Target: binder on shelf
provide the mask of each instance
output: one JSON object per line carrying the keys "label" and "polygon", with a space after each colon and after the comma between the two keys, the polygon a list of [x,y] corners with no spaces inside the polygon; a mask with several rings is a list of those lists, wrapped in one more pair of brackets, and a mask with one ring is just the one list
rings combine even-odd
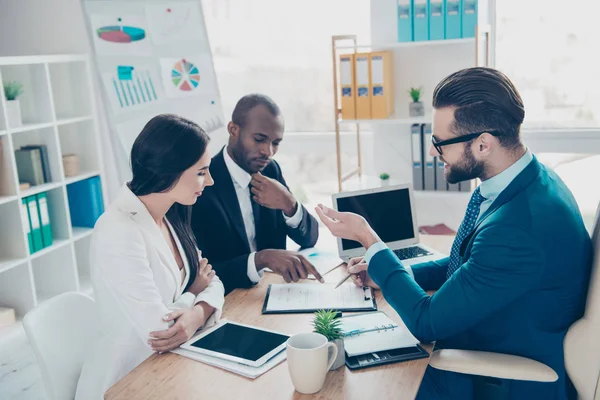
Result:
{"label": "binder on shelf", "polygon": [[444,0],[445,4],[445,39],[454,39],[461,38],[461,20],[462,16],[461,7],[461,0]]}
{"label": "binder on shelf", "polygon": [[28,245],[30,254],[34,253],[34,247],[30,220],[28,206],[28,200],[25,198],[23,198],[21,204],[21,219],[23,230],[27,237]]}
{"label": "binder on shelf", "polygon": [[355,78],[354,69],[354,54],[350,54],[348,55],[340,55],[340,75],[341,97],[341,119],[355,119],[356,117]]}
{"label": "binder on shelf", "polygon": [[461,36],[464,38],[470,38],[475,37],[475,31],[478,19],[478,13],[477,0],[461,0],[462,6],[462,23]]}
{"label": "binder on shelf", "polygon": [[422,139],[421,128],[419,124],[413,124],[411,127],[412,160],[413,170],[413,186],[415,190],[423,190],[424,185],[423,156],[423,144]]}
{"label": "binder on shelf", "polygon": [[370,79],[370,70],[369,53],[357,53],[355,57],[356,89],[357,93],[356,100],[356,119],[371,119],[371,108],[370,94],[371,90]]}
{"label": "binder on shelf", "polygon": [[450,191],[456,192],[460,191],[460,185],[459,183],[453,184],[448,183],[447,186],[447,190]]}
{"label": "binder on shelf", "polygon": [[43,249],[43,243],[41,227],[38,210],[36,198],[35,196],[30,196],[26,198],[29,215],[29,219],[32,237],[33,247],[32,253]]}
{"label": "binder on shelf", "polygon": [[472,192],[476,187],[476,180],[468,180],[470,181],[465,181],[460,183],[459,186],[459,191],[464,192]]}
{"label": "binder on shelf", "polygon": [[41,193],[36,195],[37,204],[39,219],[42,236],[43,248],[48,247],[52,245],[53,241],[52,229],[48,209],[48,202],[46,193]]}
{"label": "binder on shelf", "polygon": [[392,53],[388,51],[382,52],[374,52],[370,54],[370,78],[372,90],[371,93],[371,117],[375,119],[382,119],[387,118],[393,114],[394,110],[394,95],[393,78]]}
{"label": "binder on shelf", "polygon": [[398,42],[409,42],[413,41],[413,11],[412,0],[398,0],[397,6],[398,24]]}
{"label": "binder on shelf", "polygon": [[39,149],[41,158],[41,162],[44,180],[45,183],[52,182],[50,165],[49,163],[48,150],[46,145],[28,145],[26,146],[22,146],[21,149],[26,150],[35,149]]}
{"label": "binder on shelf", "polygon": [[19,149],[15,151],[15,157],[18,173],[19,182],[27,182],[33,185],[39,185],[44,183],[44,178],[41,155],[40,149]]}
{"label": "binder on shelf", "polygon": [[429,40],[429,10],[428,12],[429,4],[429,0],[414,0],[413,5],[413,17],[414,41],[425,41]]}
{"label": "binder on shelf", "polygon": [[429,40],[443,40],[445,37],[445,19],[444,4],[444,0],[429,0]]}
{"label": "binder on shelf", "polygon": [[104,211],[101,183],[100,178],[97,176],[67,185],[67,193],[72,226],[93,228],[97,220]]}
{"label": "binder on shelf", "polygon": [[435,162],[437,166],[436,173],[436,190],[439,191],[447,191],[447,183],[445,177],[445,172],[444,163],[439,157],[435,157]]}
{"label": "binder on shelf", "polygon": [[434,157],[431,156],[428,150],[429,145],[431,142],[432,131],[431,128],[431,124],[422,124],[421,126],[423,138],[423,142],[424,168],[424,190],[435,190],[436,178],[436,167]]}

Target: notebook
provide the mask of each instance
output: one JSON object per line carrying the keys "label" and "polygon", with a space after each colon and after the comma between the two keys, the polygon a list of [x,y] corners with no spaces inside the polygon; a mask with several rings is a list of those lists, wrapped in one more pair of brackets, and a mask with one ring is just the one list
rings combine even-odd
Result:
{"label": "notebook", "polygon": [[363,311],[377,311],[375,297],[370,288],[360,288],[350,284],[342,285],[336,290],[334,283],[329,284],[313,283],[302,284],[296,283],[292,284],[270,284],[265,298],[262,314],[305,313],[312,313],[319,310],[326,309],[348,312]]}
{"label": "notebook", "polygon": [[349,316],[341,318],[341,327],[344,334],[344,345],[346,352],[349,357],[401,348],[415,347],[419,342],[404,325],[400,326],[392,320],[383,312],[376,312]]}

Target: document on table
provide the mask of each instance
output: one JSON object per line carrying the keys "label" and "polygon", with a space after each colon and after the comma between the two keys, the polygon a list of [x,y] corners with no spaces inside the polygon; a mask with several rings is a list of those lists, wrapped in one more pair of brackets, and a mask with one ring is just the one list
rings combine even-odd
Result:
{"label": "document on table", "polygon": [[335,290],[335,284],[324,284],[316,283],[314,284],[271,284],[268,289],[263,307],[263,314],[280,313],[311,313],[323,309],[328,309],[342,311],[376,311],[377,307],[373,293],[370,288],[361,288],[346,283]]}

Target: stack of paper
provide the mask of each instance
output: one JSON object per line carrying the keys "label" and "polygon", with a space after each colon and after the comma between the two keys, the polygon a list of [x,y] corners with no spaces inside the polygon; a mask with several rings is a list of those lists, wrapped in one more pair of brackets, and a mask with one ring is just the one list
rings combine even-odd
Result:
{"label": "stack of paper", "polygon": [[401,348],[414,347],[420,342],[414,337],[403,324],[399,325],[392,320],[383,312],[377,312],[347,317],[343,317],[341,325],[342,330],[347,336],[344,337],[344,347],[349,357],[353,356]]}

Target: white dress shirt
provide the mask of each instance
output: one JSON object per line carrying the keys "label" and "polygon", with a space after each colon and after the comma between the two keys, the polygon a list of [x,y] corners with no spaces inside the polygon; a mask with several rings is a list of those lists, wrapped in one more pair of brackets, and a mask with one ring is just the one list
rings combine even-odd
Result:
{"label": "white dress shirt", "polygon": [[[251,200],[249,185],[252,178],[250,174],[237,165],[228,153],[228,149],[226,146],[224,150],[224,160],[227,168],[232,179],[240,207],[246,234],[250,248],[251,253],[248,258],[247,269],[247,273],[248,277],[253,283],[257,283],[263,275],[263,271],[258,272],[255,263],[255,255],[257,250],[256,241],[256,230]],[[301,222],[303,217],[302,205],[298,204],[296,213],[292,217],[288,217],[282,212],[286,224],[291,228],[297,228]]]}

